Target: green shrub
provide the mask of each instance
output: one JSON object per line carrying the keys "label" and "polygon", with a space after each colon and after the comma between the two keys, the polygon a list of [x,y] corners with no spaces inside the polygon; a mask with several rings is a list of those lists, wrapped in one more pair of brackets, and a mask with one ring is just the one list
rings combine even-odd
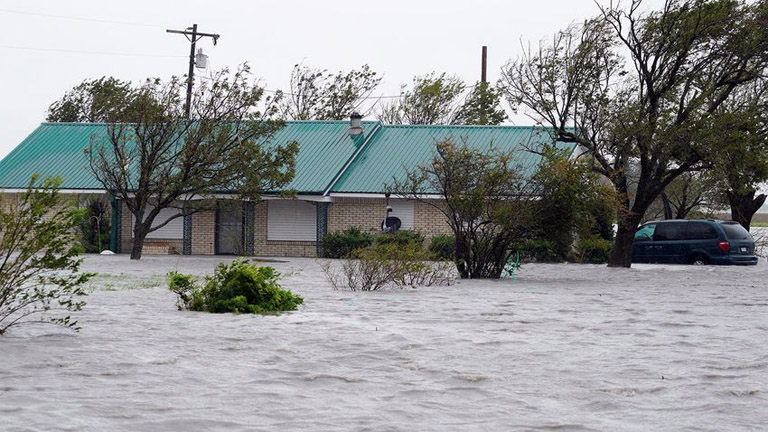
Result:
{"label": "green shrub", "polygon": [[439,259],[452,260],[454,259],[455,245],[455,237],[450,235],[437,235],[432,238],[429,248],[429,250],[433,255]]}
{"label": "green shrub", "polygon": [[228,264],[222,263],[217,266],[214,275],[205,278],[205,284],[201,287],[194,277],[176,272],[169,273],[169,289],[178,295],[177,305],[180,310],[184,309],[217,313],[271,313],[296,310],[298,306],[303,303],[303,298],[281,288],[278,282],[280,275],[271,267],[248,264],[247,260],[236,260]]}
{"label": "green shrub", "polygon": [[405,246],[413,244],[418,245],[420,248],[424,243],[424,238],[422,234],[416,231],[405,230],[392,233],[383,233],[375,237],[374,245],[396,244],[400,246]]}
{"label": "green shrub", "polygon": [[62,180],[47,178],[39,181],[35,174],[30,180],[26,191],[21,192],[11,200],[0,201],[0,336],[16,325],[45,322],[59,325],[73,329],[79,329],[77,322],[69,316],[50,316],[58,312],[67,313],[80,311],[85,304],[82,299],[87,293],[83,286],[94,274],[80,272],[82,247],[77,243],[76,228],[82,215],[82,211],[74,209],[70,200],[63,198],[58,191]]}
{"label": "green shrub", "polygon": [[524,262],[562,262],[563,260],[553,243],[546,239],[539,239],[526,240],[518,245],[516,251],[520,253],[520,259]]}
{"label": "green shrub", "polygon": [[609,261],[610,256],[613,245],[614,242],[600,238],[595,237],[593,238],[585,238],[579,240],[576,249],[576,256],[579,262],[584,263],[605,263]]}
{"label": "green shrub", "polygon": [[330,233],[324,236],[322,242],[325,257],[330,258],[344,258],[350,256],[353,251],[359,249],[369,246],[373,243],[373,237],[370,233],[364,232],[356,227],[351,227],[343,231]]}

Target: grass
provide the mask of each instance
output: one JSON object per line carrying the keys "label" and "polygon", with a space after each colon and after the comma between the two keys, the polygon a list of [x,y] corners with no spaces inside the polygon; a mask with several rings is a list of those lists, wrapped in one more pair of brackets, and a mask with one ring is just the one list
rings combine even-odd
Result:
{"label": "grass", "polygon": [[98,273],[87,282],[87,288],[90,292],[99,291],[121,291],[137,289],[147,289],[159,287],[167,285],[167,276],[157,276],[141,277],[124,274],[117,275],[111,274]]}
{"label": "grass", "polygon": [[763,228],[768,227],[768,221],[755,221],[757,222],[753,222],[749,225],[752,227],[758,227]]}

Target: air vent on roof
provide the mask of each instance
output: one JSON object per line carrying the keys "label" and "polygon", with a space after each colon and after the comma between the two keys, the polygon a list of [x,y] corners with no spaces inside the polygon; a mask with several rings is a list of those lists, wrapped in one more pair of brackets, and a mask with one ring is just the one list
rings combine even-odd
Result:
{"label": "air vent on roof", "polygon": [[355,136],[359,135],[363,133],[363,129],[361,125],[361,121],[362,117],[359,113],[356,112],[351,114],[350,119],[350,127],[348,131],[349,135]]}

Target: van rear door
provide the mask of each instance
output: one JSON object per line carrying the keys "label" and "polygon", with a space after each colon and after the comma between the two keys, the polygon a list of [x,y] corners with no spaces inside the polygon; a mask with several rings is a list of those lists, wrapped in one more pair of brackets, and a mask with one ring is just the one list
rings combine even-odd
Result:
{"label": "van rear door", "polygon": [[730,255],[754,255],[755,249],[755,243],[749,232],[737,222],[722,222],[721,226],[725,232],[727,238],[730,244]]}

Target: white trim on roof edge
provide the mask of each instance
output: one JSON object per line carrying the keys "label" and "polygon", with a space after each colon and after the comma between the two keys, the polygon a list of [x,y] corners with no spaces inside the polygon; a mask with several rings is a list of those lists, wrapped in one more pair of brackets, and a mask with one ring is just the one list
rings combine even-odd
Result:
{"label": "white trim on roof edge", "polygon": [[[317,202],[334,202],[333,198],[329,196],[313,195],[306,195],[298,194],[294,197],[285,197],[273,195],[261,195],[261,200],[287,200],[294,199],[302,201]],[[62,194],[107,194],[107,190],[85,189],[59,189],[58,192]],[[205,199],[210,197],[221,198],[227,198],[235,196],[235,194],[213,194],[209,196],[200,196],[196,195],[191,197],[181,197],[183,201],[195,201]],[[23,193],[27,191],[27,189],[13,188],[0,188],[0,193]],[[129,194],[129,196],[133,196],[133,194]]]}
{"label": "white trim on roof edge", "polygon": [[[332,192],[329,197],[336,198],[353,198],[376,199],[382,199],[386,198],[385,193],[354,193]],[[427,199],[443,199],[443,196],[439,194],[422,194],[417,196],[418,198]],[[390,197],[392,199],[412,199],[396,194],[391,194]]]}
{"label": "white trim on roof edge", "polygon": [[[105,190],[91,189],[58,189],[57,192],[63,194],[104,194],[108,192]],[[27,191],[27,188],[20,189],[12,188],[0,188],[0,193],[23,193]]]}

